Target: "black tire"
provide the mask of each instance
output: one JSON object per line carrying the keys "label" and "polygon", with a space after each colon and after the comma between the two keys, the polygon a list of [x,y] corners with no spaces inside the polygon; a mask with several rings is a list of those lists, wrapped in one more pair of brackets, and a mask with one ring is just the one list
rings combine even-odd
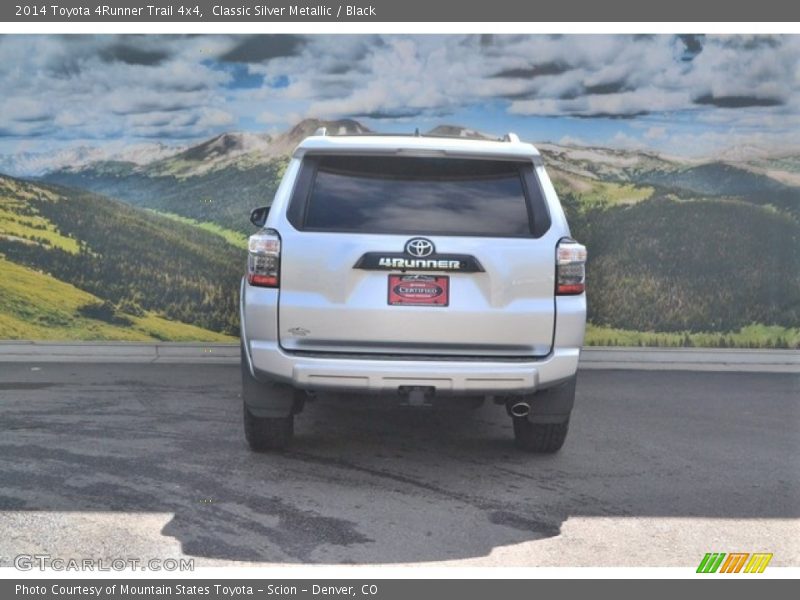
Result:
{"label": "black tire", "polygon": [[271,451],[285,449],[292,441],[294,430],[294,419],[293,415],[275,418],[259,417],[252,414],[245,403],[244,406],[244,427],[245,437],[251,449],[257,452]]}
{"label": "black tire", "polygon": [[551,454],[560,450],[564,443],[568,432],[569,419],[563,422],[551,423],[532,423],[525,417],[513,417],[513,424],[515,443],[518,448],[529,452],[545,454]]}

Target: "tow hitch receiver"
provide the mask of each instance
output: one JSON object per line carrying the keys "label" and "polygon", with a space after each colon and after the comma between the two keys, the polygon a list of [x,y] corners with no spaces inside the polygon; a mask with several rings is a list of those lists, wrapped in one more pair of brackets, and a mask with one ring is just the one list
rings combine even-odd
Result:
{"label": "tow hitch receiver", "polygon": [[398,390],[401,400],[401,405],[412,407],[428,407],[433,405],[433,399],[436,389],[434,386],[400,386]]}

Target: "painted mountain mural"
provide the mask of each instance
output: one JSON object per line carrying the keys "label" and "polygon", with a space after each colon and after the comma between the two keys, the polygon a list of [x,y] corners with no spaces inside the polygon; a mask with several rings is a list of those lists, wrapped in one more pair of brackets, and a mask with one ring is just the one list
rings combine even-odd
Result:
{"label": "painted mountain mural", "polygon": [[[146,163],[98,161],[46,173],[35,180],[0,178],[0,245],[3,295],[11,300],[0,309],[0,338],[158,339],[230,339],[237,334],[237,285],[242,269],[250,208],[270,203],[292,148],[320,125],[341,133],[368,132],[368,128],[354,120],[332,121],[305,120],[279,136],[228,133]],[[589,247],[591,341],[598,343],[797,347],[800,318],[800,188],[795,184],[794,157],[737,161],[686,162],[652,153],[542,143],[540,147],[571,222],[574,235]],[[476,137],[480,133],[448,124],[431,133]],[[64,288],[58,295],[46,293],[57,283]]]}
{"label": "painted mountain mural", "polygon": [[800,65],[800,36],[452,35],[433,36],[391,35],[45,36],[0,35],[0,254],[0,339],[235,340],[238,333],[237,298],[252,207],[269,205],[296,143],[323,125],[333,135],[376,132],[498,138],[510,130],[539,147],[568,215],[574,237],[588,246],[589,344],[800,348]]}

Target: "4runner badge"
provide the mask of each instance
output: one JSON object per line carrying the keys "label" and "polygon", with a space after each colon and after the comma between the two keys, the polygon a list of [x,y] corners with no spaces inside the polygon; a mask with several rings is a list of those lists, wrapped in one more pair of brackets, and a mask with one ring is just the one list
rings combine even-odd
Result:
{"label": "4runner badge", "polygon": [[485,271],[479,261],[474,256],[463,254],[444,254],[436,253],[435,244],[426,238],[416,237],[407,241],[404,247],[404,252],[367,252],[357,261],[353,268],[369,270],[398,270],[403,271],[410,269],[417,271],[481,272]]}

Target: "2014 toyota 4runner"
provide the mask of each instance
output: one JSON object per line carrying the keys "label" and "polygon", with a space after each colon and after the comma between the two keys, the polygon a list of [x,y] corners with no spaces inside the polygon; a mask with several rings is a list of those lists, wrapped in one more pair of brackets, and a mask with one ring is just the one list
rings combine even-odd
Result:
{"label": "2014 toyota 4runner", "polygon": [[321,392],[388,394],[407,404],[435,404],[443,396],[467,405],[486,396],[507,407],[518,447],[534,452],[555,453],[564,442],[574,401],[576,374],[585,328],[585,248],[571,238],[567,221],[538,151],[512,134],[498,141],[422,136],[328,135],[322,130],[302,142],[295,151],[270,208],[255,208],[250,220],[261,229],[249,239],[248,269],[241,285],[241,358],[245,436],[252,450],[283,449],[293,437],[294,415],[301,411],[307,398]]}

